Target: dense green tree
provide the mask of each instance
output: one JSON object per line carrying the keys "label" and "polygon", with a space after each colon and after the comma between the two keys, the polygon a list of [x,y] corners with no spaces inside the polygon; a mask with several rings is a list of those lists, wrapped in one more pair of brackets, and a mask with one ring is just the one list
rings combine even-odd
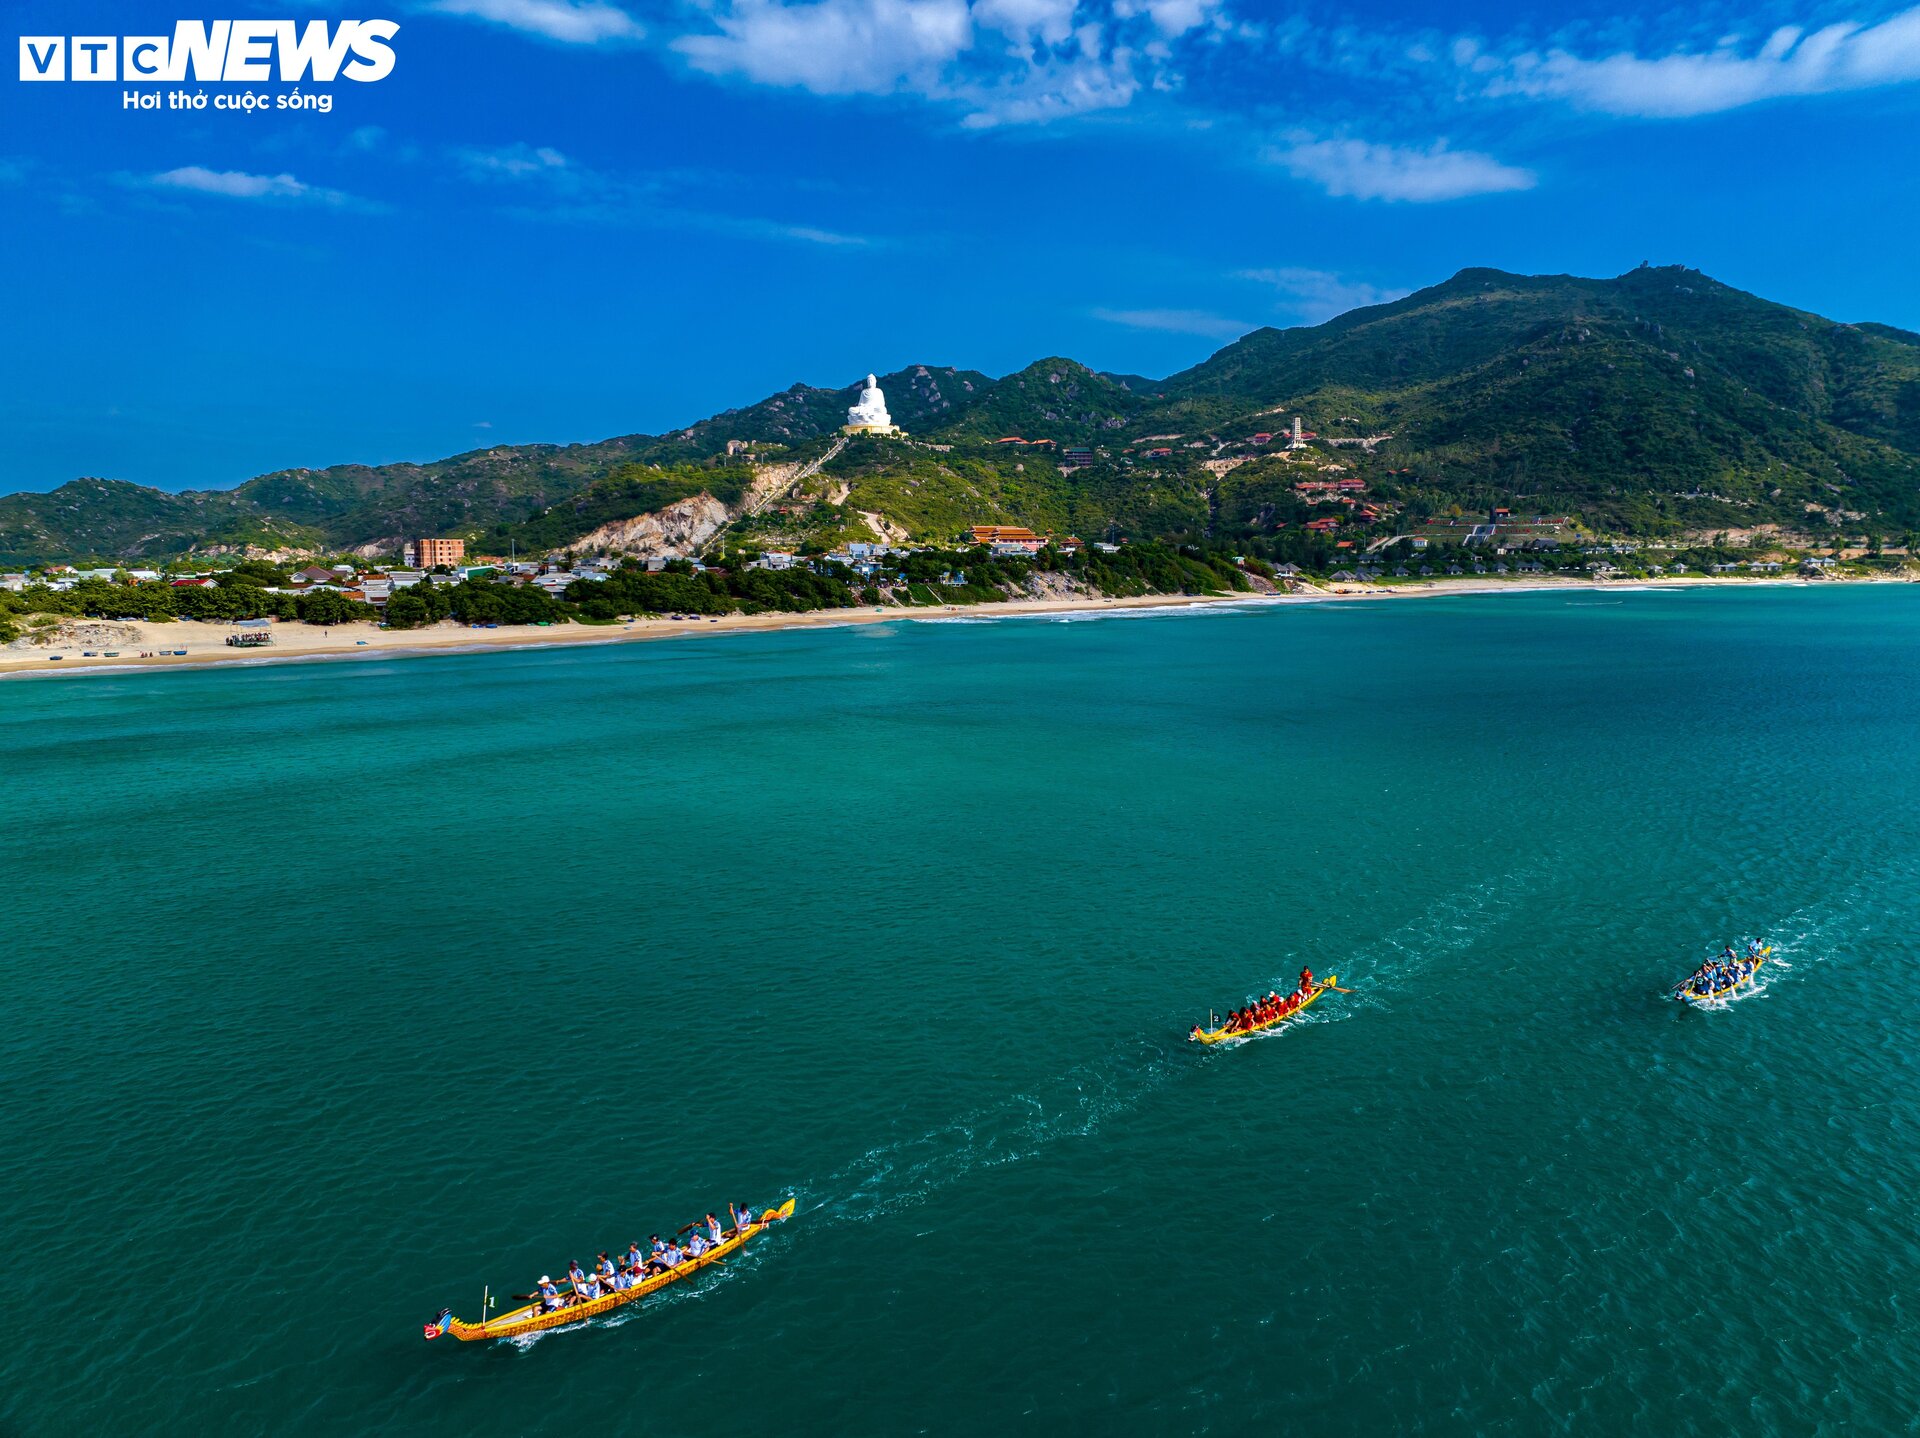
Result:
{"label": "dense green tree", "polygon": [[376,612],[372,606],[357,602],[336,591],[322,590],[299,596],[296,602],[298,617],[306,624],[331,626],[375,618]]}
{"label": "dense green tree", "polygon": [[421,585],[395,591],[384,606],[384,621],[389,628],[404,629],[418,628],[433,622],[435,617],[430,604],[418,591]]}

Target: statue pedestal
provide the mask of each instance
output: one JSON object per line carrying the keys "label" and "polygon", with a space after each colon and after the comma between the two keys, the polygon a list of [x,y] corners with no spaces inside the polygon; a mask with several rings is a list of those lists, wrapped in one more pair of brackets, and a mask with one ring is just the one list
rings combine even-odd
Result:
{"label": "statue pedestal", "polygon": [[892,424],[849,424],[842,427],[841,433],[849,436],[860,435],[903,436],[905,432]]}

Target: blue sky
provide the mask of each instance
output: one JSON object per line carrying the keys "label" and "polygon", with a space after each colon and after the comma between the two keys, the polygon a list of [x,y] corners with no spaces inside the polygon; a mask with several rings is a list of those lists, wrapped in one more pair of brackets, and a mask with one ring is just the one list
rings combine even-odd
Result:
{"label": "blue sky", "polygon": [[[1920,9],[1855,4],[1664,7],[1483,4],[1283,6],[1242,0],[521,0],[235,0],[217,13],[245,18],[397,20],[394,73],[377,83],[333,82],[331,113],[124,112],[120,83],[0,87],[0,243],[11,341],[0,354],[1,492],[99,474],[172,488],[222,487],[275,468],[436,457],[497,443],[659,432],[802,381],[835,385],[916,362],[1004,372],[1051,353],[1152,376],[1186,367],[1252,326],[1305,323],[1435,282],[1468,265],[1597,275],[1674,261],[1831,317],[1920,326],[1913,235],[1920,230]],[[19,34],[169,34],[185,13],[168,4],[29,0],[9,7]]]}

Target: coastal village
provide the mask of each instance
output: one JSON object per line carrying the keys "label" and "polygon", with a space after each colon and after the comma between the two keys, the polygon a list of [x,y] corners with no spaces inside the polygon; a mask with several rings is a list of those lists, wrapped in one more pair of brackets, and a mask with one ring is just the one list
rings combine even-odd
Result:
{"label": "coastal village", "polygon": [[[1318,571],[1243,555],[1220,556],[1228,572],[1194,586],[1152,596],[1112,597],[1070,577],[1076,562],[1126,555],[1129,543],[1045,534],[1018,525],[978,524],[946,546],[852,542],[832,552],[811,554],[782,549],[726,552],[725,559],[741,571],[839,584],[869,601],[862,618],[983,604],[1038,607],[1126,603],[1203,602],[1207,597],[1349,599],[1551,584],[1665,583],[1913,577],[1903,563],[1877,568],[1812,552],[1787,559],[1694,554],[1682,547],[1603,541],[1581,532],[1566,516],[1511,516],[1500,510],[1473,522],[1441,521],[1355,552]],[[301,637],[297,650],[316,653],[310,633],[368,631],[368,636],[337,641],[360,649],[420,641],[423,632],[391,622],[393,600],[424,585],[530,592],[548,603],[545,619],[443,619],[429,626],[443,643],[473,630],[584,637],[591,597],[623,575],[726,579],[729,565],[686,556],[554,555],[534,559],[468,554],[461,538],[421,537],[403,544],[400,564],[318,563],[268,577],[260,569],[178,563],[162,568],[52,565],[0,574],[0,601],[26,610],[24,629],[0,644],[0,669],[36,662],[83,665],[109,661],[179,660],[286,647],[285,639]],[[600,622],[649,631],[723,622],[717,615],[667,609],[600,614]],[[117,603],[111,596],[165,588],[173,622],[128,622],[153,607]],[[261,596],[245,614],[220,607],[241,591]],[[60,599],[83,596],[85,609],[62,615]],[[977,572],[991,568],[993,587],[982,593]],[[848,618],[844,609],[825,609],[816,616]]]}

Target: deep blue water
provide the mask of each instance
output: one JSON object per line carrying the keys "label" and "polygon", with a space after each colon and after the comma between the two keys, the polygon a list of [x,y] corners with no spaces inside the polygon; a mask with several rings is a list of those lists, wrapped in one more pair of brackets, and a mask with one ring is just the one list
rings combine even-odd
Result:
{"label": "deep blue water", "polygon": [[[0,1432],[979,1433],[1847,1434],[1916,1431],[1920,1084],[1910,1023],[1920,994],[1920,590],[1856,587],[1529,596],[868,627],[593,648],[0,683],[0,1083],[0,1259],[16,1311],[0,1356]],[[420,1323],[726,1202],[791,1195],[800,1215],[726,1271],[607,1324],[514,1344],[422,1343]],[[1192,1021],[1295,975],[1304,962],[1354,988],[1275,1036],[1206,1052],[1182,1041]],[[1755,994],[1714,1013],[1681,1010],[1662,995],[1707,950],[1754,933],[1779,947]]]}

